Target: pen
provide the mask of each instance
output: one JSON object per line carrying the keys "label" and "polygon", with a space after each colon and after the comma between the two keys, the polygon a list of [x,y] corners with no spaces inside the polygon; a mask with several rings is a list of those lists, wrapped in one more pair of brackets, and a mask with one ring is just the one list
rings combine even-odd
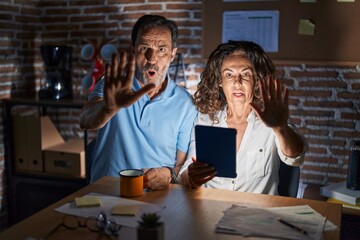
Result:
{"label": "pen", "polygon": [[308,233],[304,230],[296,226],[295,226],[292,224],[282,219],[278,218],[277,220],[283,224],[289,227],[290,227],[295,230],[305,235],[308,235]]}

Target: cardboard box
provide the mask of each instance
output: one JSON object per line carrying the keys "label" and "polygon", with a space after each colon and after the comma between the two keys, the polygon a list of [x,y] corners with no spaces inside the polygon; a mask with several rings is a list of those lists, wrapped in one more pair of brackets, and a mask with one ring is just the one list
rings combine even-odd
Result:
{"label": "cardboard box", "polygon": [[23,171],[30,171],[43,172],[44,168],[43,157],[43,150],[51,146],[59,144],[64,143],[64,140],[48,116],[36,117],[38,116],[18,116],[14,115],[13,118],[14,149],[15,163],[16,170]]}
{"label": "cardboard box", "polygon": [[29,117],[27,121],[28,139],[28,148],[29,170],[32,171],[43,171],[44,167],[43,155],[42,151],[47,148],[58,144],[64,143],[64,140],[48,116],[41,117]]}
{"label": "cardboard box", "polygon": [[85,177],[85,162],[84,139],[74,139],[66,142],[62,144],[55,145],[44,150],[44,154],[45,172],[48,173],[58,175],[65,175],[75,177]]}

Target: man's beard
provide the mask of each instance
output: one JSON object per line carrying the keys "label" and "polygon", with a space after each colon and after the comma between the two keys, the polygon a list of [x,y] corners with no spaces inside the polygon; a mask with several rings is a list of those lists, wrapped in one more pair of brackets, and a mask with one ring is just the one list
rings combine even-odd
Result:
{"label": "man's beard", "polygon": [[[159,67],[155,66],[157,65],[146,64],[142,70],[141,72],[138,67],[137,69],[136,67],[136,75],[135,75],[137,79],[145,85],[151,83],[155,84],[157,86],[161,85],[163,81],[164,79],[165,81],[165,76],[163,79],[162,76],[164,75],[159,74]],[[151,81],[150,81],[146,78],[147,72],[150,70],[155,70],[158,75],[158,77],[155,82]]]}

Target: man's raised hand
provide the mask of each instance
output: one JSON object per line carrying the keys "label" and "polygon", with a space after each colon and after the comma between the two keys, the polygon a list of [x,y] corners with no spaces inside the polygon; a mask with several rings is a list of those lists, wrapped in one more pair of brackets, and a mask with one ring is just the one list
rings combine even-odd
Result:
{"label": "man's raised hand", "polygon": [[105,106],[108,112],[117,111],[121,108],[130,106],[134,103],[145,94],[151,91],[155,86],[154,84],[150,84],[146,85],[137,91],[135,92],[132,87],[134,79],[135,73],[135,58],[133,54],[128,54],[124,51],[120,51],[120,58],[115,54],[113,54],[111,64],[107,64],[105,68],[105,77],[104,96]]}

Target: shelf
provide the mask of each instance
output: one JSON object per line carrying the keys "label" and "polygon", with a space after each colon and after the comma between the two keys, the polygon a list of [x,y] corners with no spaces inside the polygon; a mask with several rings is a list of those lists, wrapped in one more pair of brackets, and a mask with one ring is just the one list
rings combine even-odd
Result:
{"label": "shelf", "polygon": [[35,106],[46,107],[67,108],[76,108],[81,109],[86,101],[86,99],[84,98],[68,99],[55,100],[49,99],[29,98],[21,97],[15,97],[17,98],[12,98],[4,99],[0,100],[2,101],[6,104],[15,105],[22,105]]}
{"label": "shelf", "polygon": [[[75,177],[35,171],[24,171],[15,169],[14,147],[13,138],[13,123],[12,108],[16,106],[34,107],[38,107],[41,116],[46,115],[48,107],[58,109],[62,108],[75,109],[81,109],[86,101],[86,99],[64,99],[58,100],[31,98],[16,97],[1,100],[4,106],[4,125],[7,126],[4,130],[5,160],[5,170],[7,187],[5,192],[8,206],[8,222],[10,226],[42,209],[77,190],[85,186],[89,181],[88,169],[85,169],[85,177]],[[87,138],[87,132],[84,130],[84,144],[86,152]]]}
{"label": "shelf", "polygon": [[25,178],[23,177],[31,178],[44,179],[59,180],[64,181],[62,180],[71,181],[86,182],[86,177],[78,177],[63,175],[59,174],[55,174],[43,172],[36,172],[22,171],[18,171],[12,175],[14,176],[12,177],[20,177]]}

